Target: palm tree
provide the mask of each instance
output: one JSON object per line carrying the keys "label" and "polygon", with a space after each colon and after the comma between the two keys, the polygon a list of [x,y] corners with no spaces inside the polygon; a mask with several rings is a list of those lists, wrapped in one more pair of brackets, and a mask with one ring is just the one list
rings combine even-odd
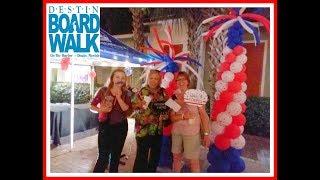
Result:
{"label": "palm tree", "polygon": [[[227,12],[226,8],[185,8],[185,16],[184,18],[187,24],[188,32],[188,49],[190,52],[191,57],[198,60],[200,58],[199,55],[200,43],[197,41],[198,37],[204,32],[199,32],[197,31],[199,26],[202,21],[210,17],[221,14],[226,14]],[[212,74],[209,79],[209,84],[212,85],[210,89],[211,89],[213,93],[215,92],[214,87],[215,68],[213,68],[217,61],[220,57],[217,57],[220,55],[213,51],[217,48],[222,49],[222,41],[213,41],[211,38],[208,43],[210,48],[210,52],[208,54],[209,58],[207,58],[211,64],[213,64],[210,66],[204,66],[204,71],[207,72],[212,72]],[[197,69],[197,67],[193,65],[193,69]],[[207,30],[209,27],[204,28]],[[194,75],[192,78],[195,79]],[[193,81],[191,82],[195,82],[197,81]],[[214,96],[209,96],[212,97]]]}
{"label": "palm tree", "polygon": [[141,47],[145,44],[144,43],[145,38],[143,32],[144,34],[143,27],[143,16],[144,12],[142,8],[130,8],[130,10],[132,14],[132,22],[133,32],[134,48],[137,50],[142,52],[142,51]]}
{"label": "palm tree", "polygon": [[[133,39],[134,44],[134,48],[139,51],[143,52],[142,48],[144,44],[145,37],[144,36],[144,31],[143,21],[144,9],[142,8],[130,8],[129,10],[131,11],[132,15]],[[142,74],[143,73],[143,69],[141,68],[133,68],[132,77],[133,78],[132,82],[136,82],[134,86],[135,87],[139,89],[140,88],[142,83],[139,78]]]}
{"label": "palm tree", "polygon": [[[214,41],[211,37],[207,43],[209,46],[208,50],[206,50],[208,57],[206,62],[210,65],[204,66],[204,72],[211,72],[211,73],[208,77],[208,83],[210,86],[210,93],[209,91],[210,97],[210,107],[212,107],[212,104],[216,90],[215,89],[215,83],[217,79],[216,73],[217,75],[216,67],[218,66],[222,53],[224,46],[223,42],[225,38],[225,36],[222,32]],[[201,8],[201,12],[203,17],[203,20],[220,14],[227,14],[227,11],[228,12],[226,8]],[[210,28],[207,26],[198,32],[196,33],[199,35],[203,33],[203,32],[208,30]]]}

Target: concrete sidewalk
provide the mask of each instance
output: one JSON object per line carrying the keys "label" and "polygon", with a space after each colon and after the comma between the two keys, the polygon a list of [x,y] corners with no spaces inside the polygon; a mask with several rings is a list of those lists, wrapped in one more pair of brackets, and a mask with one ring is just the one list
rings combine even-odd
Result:
{"label": "concrete sidewalk", "polygon": [[[74,148],[70,150],[70,144],[64,144],[56,147],[52,147],[50,154],[50,168],[52,173],[91,173],[96,161],[98,151],[97,146],[97,134],[93,135],[91,131],[90,136],[79,139],[74,142]],[[246,163],[246,168],[244,172],[249,173],[269,173],[269,162],[259,157],[259,148],[262,148],[262,151],[266,151],[265,149],[268,147],[267,140],[258,140],[250,136],[246,136],[247,142],[244,150],[243,157]],[[129,127],[128,134],[124,147],[123,151],[127,156],[128,159],[121,159],[127,163],[119,166],[119,172],[124,173],[128,173],[132,172],[132,170],[135,158],[136,149],[136,145],[132,123],[129,123]],[[203,149],[200,159],[202,159],[201,167],[202,165],[202,172],[206,172],[206,169],[209,165],[206,159],[206,153]],[[158,173],[168,173],[172,171],[168,168],[158,168]],[[68,137],[64,137],[64,139],[68,139]]]}

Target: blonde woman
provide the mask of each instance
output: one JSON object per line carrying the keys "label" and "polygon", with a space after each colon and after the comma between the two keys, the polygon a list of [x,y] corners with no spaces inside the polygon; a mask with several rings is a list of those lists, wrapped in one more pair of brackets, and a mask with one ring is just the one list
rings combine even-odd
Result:
{"label": "blonde woman", "polygon": [[[125,86],[126,86],[126,77],[125,72],[121,69],[117,69],[112,72],[109,85],[100,89],[95,97],[91,103],[91,109],[99,113],[99,123],[98,144],[98,148],[99,152],[98,159],[94,168],[93,172],[104,172],[108,164],[109,160],[109,156],[111,153],[111,156],[109,172],[118,172],[118,168],[120,156],[122,151],[127,134],[128,128],[127,117],[130,113],[132,109],[131,106],[131,101]],[[100,107],[97,106],[100,104]]]}

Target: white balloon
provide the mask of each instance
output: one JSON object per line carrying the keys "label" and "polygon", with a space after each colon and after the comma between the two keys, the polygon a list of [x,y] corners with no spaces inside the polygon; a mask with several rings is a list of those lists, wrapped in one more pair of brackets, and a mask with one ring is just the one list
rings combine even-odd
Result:
{"label": "white balloon", "polygon": [[244,126],[239,126],[240,130],[240,134],[242,134],[244,131]]}
{"label": "white balloon", "polygon": [[174,77],[173,73],[170,72],[166,72],[164,75],[164,79],[168,80],[169,82],[174,79]]}
{"label": "white balloon", "polygon": [[234,77],[234,73],[230,71],[226,71],[222,73],[222,81],[223,81],[227,83],[233,81]]}
{"label": "white balloon", "polygon": [[169,86],[169,82],[171,82],[165,79],[163,79],[160,86],[163,88],[167,88]]}
{"label": "white balloon", "polygon": [[220,98],[220,92],[216,91],[218,92],[215,92],[214,96],[215,100],[219,100]]}
{"label": "white balloon", "polygon": [[221,124],[216,121],[213,121],[212,124],[212,133],[216,134],[217,135],[222,134],[224,131],[225,127],[221,125]]}
{"label": "white balloon", "polygon": [[223,49],[222,54],[223,52],[223,56],[225,56],[231,52],[232,52],[232,49],[231,49],[227,46]]}
{"label": "white balloon", "polygon": [[225,56],[221,56],[220,63],[226,62],[225,61]]}
{"label": "white balloon", "polygon": [[242,55],[237,56],[235,61],[241,63],[242,65],[246,63],[247,61],[247,56],[244,54],[240,54]]}
{"label": "white balloon", "polygon": [[243,52],[240,54],[246,55],[247,53],[247,52],[246,48],[243,48]]}
{"label": "white balloon", "polygon": [[226,83],[221,80],[220,80],[215,83],[215,87],[218,92],[221,92],[227,90],[227,83]]}
{"label": "white balloon", "polygon": [[243,67],[241,63],[239,62],[234,62],[230,65],[230,69],[233,73],[237,73],[241,71]]}
{"label": "white balloon", "polygon": [[237,149],[242,149],[245,145],[245,140],[243,136],[241,134],[238,138],[234,139],[231,140],[231,147],[233,147]]}
{"label": "white balloon", "polygon": [[211,143],[215,143],[214,142],[215,137],[219,134],[215,134],[215,133],[211,131],[210,136],[209,134],[211,142]]}
{"label": "white balloon", "polygon": [[222,112],[218,114],[217,117],[217,121],[220,125],[225,126],[227,126],[231,124],[232,122],[232,116],[226,112]]}
{"label": "white balloon", "polygon": [[242,82],[241,85],[241,89],[244,93],[247,89],[247,84],[244,82]]}
{"label": "white balloon", "polygon": [[220,72],[221,63],[217,65],[216,68],[216,72]]}
{"label": "white balloon", "polygon": [[234,102],[230,102],[227,106],[227,111],[230,115],[235,116],[239,115],[241,113],[242,109],[241,105],[239,104],[241,103]]}
{"label": "white balloon", "polygon": [[244,92],[240,91],[240,92],[234,94],[233,97],[233,101],[237,102],[241,104],[245,102],[246,100],[246,94]]}

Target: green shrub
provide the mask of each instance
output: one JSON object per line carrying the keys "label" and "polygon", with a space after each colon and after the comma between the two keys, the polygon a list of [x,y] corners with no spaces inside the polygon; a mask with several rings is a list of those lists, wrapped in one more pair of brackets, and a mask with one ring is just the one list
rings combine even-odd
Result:
{"label": "green shrub", "polygon": [[246,111],[244,114],[246,117],[246,123],[244,127],[244,133],[254,135],[265,137],[270,137],[270,98],[268,97],[248,97],[246,103],[245,103],[247,107]]}
{"label": "green shrub", "polygon": [[[51,84],[50,93],[50,102],[53,103],[70,103],[71,101],[71,83],[69,83],[55,82]],[[87,103],[89,102],[91,97],[90,94],[90,84],[79,83],[75,83],[75,104],[82,104]]]}
{"label": "green shrub", "polygon": [[[247,105],[246,111],[244,114],[246,117],[246,123],[244,126],[244,133],[247,134],[259,136],[264,137],[270,137],[270,98],[268,97],[248,97],[246,103],[245,101],[246,107]],[[210,113],[211,111],[210,106],[207,102],[206,106],[206,110],[210,118]]]}

